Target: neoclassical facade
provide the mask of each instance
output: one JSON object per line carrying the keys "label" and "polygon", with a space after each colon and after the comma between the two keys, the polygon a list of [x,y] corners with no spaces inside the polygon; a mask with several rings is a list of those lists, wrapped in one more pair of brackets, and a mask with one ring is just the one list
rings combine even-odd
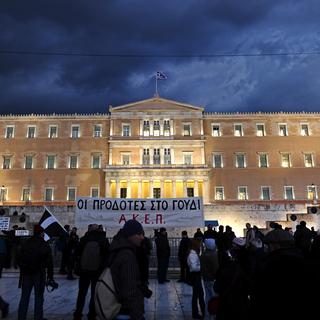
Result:
{"label": "neoclassical facade", "polygon": [[143,198],[202,197],[205,205],[205,219],[217,220],[222,224],[230,224],[240,233],[246,221],[250,221],[262,228],[266,227],[268,221],[280,221],[289,226],[293,223],[289,218],[293,213],[310,222],[313,226],[318,227],[318,214],[309,214],[311,207],[318,207],[318,195],[320,159],[320,113],[206,113],[204,108],[155,96],[149,99],[115,107],[109,106],[109,112],[104,114],[40,115],[0,115],[0,205],[9,210],[26,210],[30,215],[30,219],[36,221],[40,207],[46,205],[55,208],[62,220],[72,223],[76,196]]}

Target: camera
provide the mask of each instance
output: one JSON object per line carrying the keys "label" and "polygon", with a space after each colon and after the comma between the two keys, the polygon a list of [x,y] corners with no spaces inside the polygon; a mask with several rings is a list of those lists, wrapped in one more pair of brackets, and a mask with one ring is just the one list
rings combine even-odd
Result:
{"label": "camera", "polygon": [[52,279],[48,279],[46,282],[46,284],[47,290],[51,292],[52,291],[58,288],[59,286],[59,284],[55,281]]}

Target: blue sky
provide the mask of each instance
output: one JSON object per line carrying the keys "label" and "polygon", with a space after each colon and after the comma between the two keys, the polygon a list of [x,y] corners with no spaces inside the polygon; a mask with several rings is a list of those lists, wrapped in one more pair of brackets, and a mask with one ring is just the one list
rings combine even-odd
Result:
{"label": "blue sky", "polygon": [[169,79],[159,82],[159,92],[162,97],[205,107],[206,111],[218,112],[293,111],[319,111],[320,87],[320,34],[320,2],[315,0],[222,0],[172,0],[168,1],[144,0],[45,0],[31,0],[25,1],[12,0],[0,2],[0,113],[81,113],[106,112],[109,104],[115,106],[152,97],[155,92],[155,71],[165,72]]}

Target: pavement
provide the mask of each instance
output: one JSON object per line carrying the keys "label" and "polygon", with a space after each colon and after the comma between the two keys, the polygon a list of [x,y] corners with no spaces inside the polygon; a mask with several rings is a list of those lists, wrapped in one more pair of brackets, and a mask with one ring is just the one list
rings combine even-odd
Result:
{"label": "pavement", "polygon": [[[151,279],[149,287],[153,292],[151,299],[145,299],[146,320],[159,320],[192,319],[191,312],[191,308],[192,288],[186,284],[177,282],[177,279],[173,279],[169,282],[164,284],[158,284],[157,279]],[[67,280],[65,276],[56,275],[55,279],[59,284],[59,288],[51,292],[45,291],[44,312],[44,317],[49,320],[72,320],[72,316],[75,306],[78,288],[78,280]],[[0,294],[6,301],[10,303],[9,315],[6,319],[10,320],[17,319],[17,312],[21,291],[18,287],[19,276],[17,272],[4,272],[0,281]],[[34,302],[32,293],[29,305],[28,320],[33,318],[33,308]],[[85,315],[87,314],[88,306],[89,292],[87,296]],[[83,317],[84,320],[87,318]]]}

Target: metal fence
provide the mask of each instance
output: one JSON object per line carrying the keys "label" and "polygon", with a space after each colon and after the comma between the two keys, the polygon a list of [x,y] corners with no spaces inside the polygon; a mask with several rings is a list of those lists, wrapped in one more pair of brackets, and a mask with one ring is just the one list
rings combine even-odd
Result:
{"label": "metal fence", "polygon": [[[169,268],[172,270],[178,270],[179,268],[178,249],[181,238],[168,238],[169,244],[170,245],[171,253],[169,263]],[[49,241],[52,249],[54,260],[54,266],[55,268],[59,268],[61,261],[61,253],[57,248],[56,243],[57,239],[53,239]],[[150,238],[150,239],[152,243],[152,251],[150,257],[150,265],[149,265],[151,269],[157,268],[157,260],[156,251],[155,238]],[[108,239],[110,243],[112,242],[112,238],[108,238]]]}

